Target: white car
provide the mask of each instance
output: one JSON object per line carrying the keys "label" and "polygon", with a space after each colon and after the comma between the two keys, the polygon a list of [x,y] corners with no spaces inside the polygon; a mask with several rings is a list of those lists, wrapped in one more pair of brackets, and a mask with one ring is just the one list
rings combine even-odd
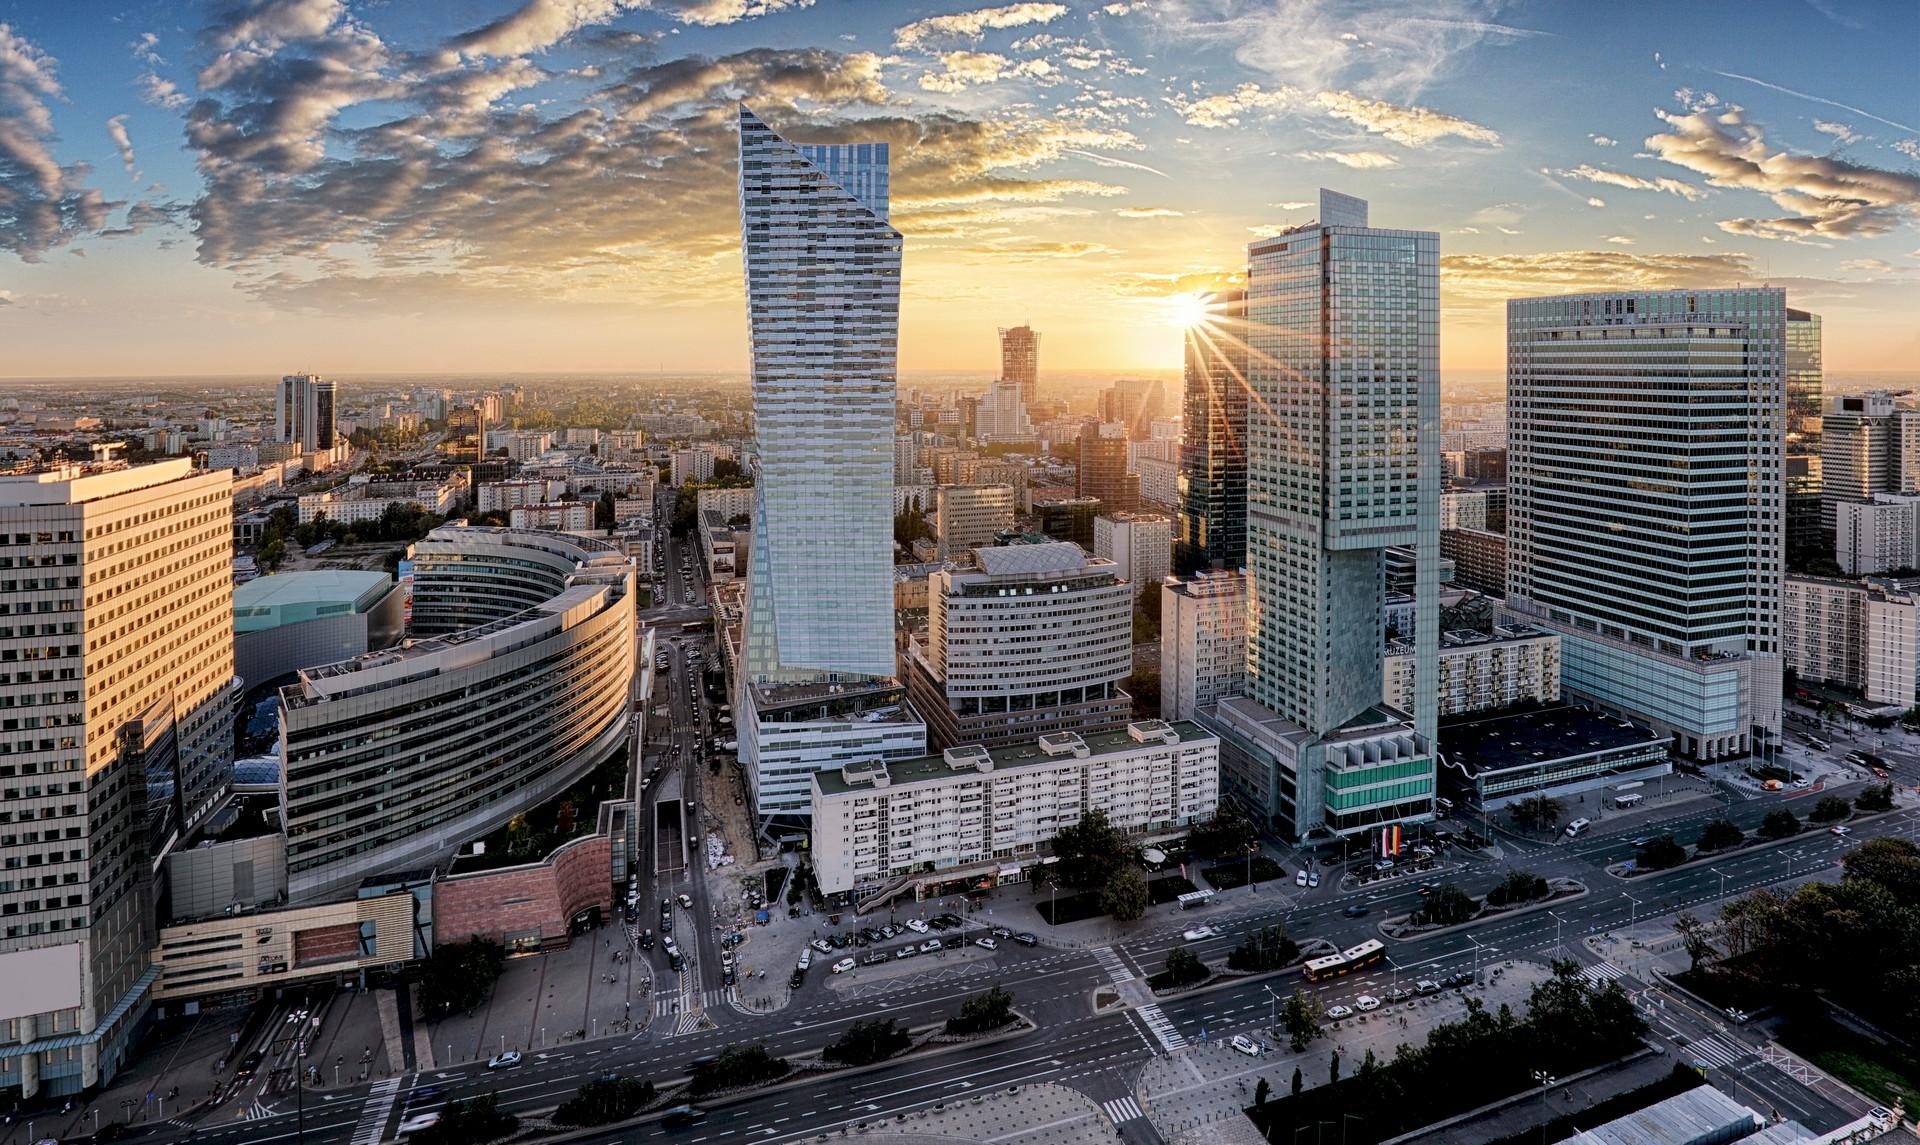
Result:
{"label": "white car", "polygon": [[486,1065],[489,1070],[516,1067],[521,1063],[522,1054],[516,1050],[508,1050],[491,1058]]}
{"label": "white car", "polygon": [[982,937],[974,941],[975,946],[991,951],[996,950],[998,945],[996,940],[991,937]]}
{"label": "white car", "polygon": [[441,1116],[439,1112],[435,1111],[415,1115],[404,1120],[401,1124],[398,1131],[402,1137],[431,1128],[439,1122]]}
{"label": "white car", "polygon": [[1182,936],[1185,941],[1198,941],[1217,936],[1219,932],[1214,928],[1204,925],[1186,930]]}
{"label": "white car", "polygon": [[1317,871],[1309,873],[1308,880],[1308,885],[1312,888],[1317,888],[1320,884],[1320,876]]}
{"label": "white car", "polygon": [[1355,1007],[1362,1012],[1368,1012],[1378,1009],[1381,1004],[1380,999],[1370,995],[1362,995],[1356,1000]]}
{"label": "white car", "polygon": [[907,920],[905,925],[910,930],[916,933],[926,933],[928,930],[928,924],[920,919],[916,918]]}
{"label": "white car", "polygon": [[802,971],[809,970],[811,963],[811,951],[803,950],[800,954],[796,964],[798,969]]}
{"label": "white car", "polygon": [[832,965],[831,970],[832,974],[839,974],[853,969],[855,965],[855,960],[850,957],[840,960]]}
{"label": "white car", "polygon": [[1295,883],[1297,887],[1306,887],[1308,884],[1308,873],[1304,868],[1296,873]]}
{"label": "white car", "polygon": [[826,954],[830,952],[831,948],[830,944],[824,939],[815,938],[809,942],[809,946],[819,953]]}
{"label": "white car", "polygon": [[931,953],[936,952],[942,949],[942,945],[939,939],[931,939],[919,945],[919,950],[923,953]]}
{"label": "white car", "polygon": [[1830,828],[1830,832],[1834,835],[1843,837],[1851,834],[1853,830],[1849,827],[1844,825],[1837,825]]}
{"label": "white car", "polygon": [[1345,1005],[1336,1005],[1329,1008],[1327,1012],[1327,1018],[1331,1020],[1340,1020],[1352,1016],[1354,1012],[1351,1008]]}
{"label": "white car", "polygon": [[1260,1044],[1244,1035],[1234,1035],[1230,1042],[1231,1047],[1235,1050],[1249,1056],[1259,1056],[1263,1051]]}

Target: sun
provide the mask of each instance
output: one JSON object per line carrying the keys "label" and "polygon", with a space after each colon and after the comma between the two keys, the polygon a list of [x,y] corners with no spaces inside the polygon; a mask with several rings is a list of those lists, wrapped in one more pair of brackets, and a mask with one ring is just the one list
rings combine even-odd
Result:
{"label": "sun", "polygon": [[1212,309],[1206,295],[1189,293],[1171,296],[1168,300],[1171,321],[1181,328],[1185,329],[1209,323],[1212,319]]}

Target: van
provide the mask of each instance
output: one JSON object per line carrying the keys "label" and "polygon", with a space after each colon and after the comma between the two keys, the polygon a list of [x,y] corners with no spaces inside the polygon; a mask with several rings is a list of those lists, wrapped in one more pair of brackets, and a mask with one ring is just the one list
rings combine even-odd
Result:
{"label": "van", "polygon": [[1570,822],[1565,829],[1565,836],[1569,838],[1576,838],[1590,826],[1590,819],[1582,817]]}

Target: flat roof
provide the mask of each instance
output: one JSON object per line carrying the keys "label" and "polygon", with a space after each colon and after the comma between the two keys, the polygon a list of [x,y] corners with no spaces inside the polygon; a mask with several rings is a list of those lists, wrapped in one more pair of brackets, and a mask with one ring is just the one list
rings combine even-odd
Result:
{"label": "flat roof", "polygon": [[[972,760],[984,757],[992,762],[991,772],[966,764],[955,766],[942,754],[897,761],[862,761],[855,770],[877,771],[883,766],[889,777],[889,788],[879,789],[863,784],[847,784],[839,766],[814,772],[815,781],[825,794],[845,794],[858,791],[887,790],[909,784],[965,776],[984,776],[1012,769],[1070,762],[1077,758],[1071,751],[1049,756],[1035,740],[989,750],[978,745],[962,745],[950,750]],[[1135,739],[1125,726],[1111,731],[1076,733],[1088,750],[1089,760],[1166,744],[1151,734],[1144,740]],[[1154,733],[1169,727],[1183,744],[1193,742],[1218,742],[1216,736],[1191,721],[1136,720],[1132,722]]]}
{"label": "flat roof", "polygon": [[233,589],[233,613],[236,633],[260,631],[326,616],[365,612],[379,602],[395,583],[386,573],[354,570],[311,570],[262,576]]}
{"label": "flat roof", "polygon": [[1479,719],[1462,719],[1442,725],[1437,733],[1442,749],[1452,761],[1474,775],[1536,765],[1544,761],[1652,745],[1665,746],[1666,738],[1654,730],[1579,707],[1567,706]]}
{"label": "flat roof", "polygon": [[976,559],[983,571],[990,575],[1070,572],[1082,570],[1088,566],[1088,558],[1080,546],[1072,542],[1051,542],[1053,543],[996,547],[983,547],[975,550]]}

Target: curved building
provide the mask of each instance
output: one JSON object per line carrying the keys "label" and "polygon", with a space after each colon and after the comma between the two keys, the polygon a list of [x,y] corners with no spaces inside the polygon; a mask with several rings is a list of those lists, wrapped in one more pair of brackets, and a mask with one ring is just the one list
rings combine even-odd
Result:
{"label": "curved building", "polygon": [[635,580],[631,563],[606,541],[524,530],[444,526],[414,546],[414,617],[445,633],[308,671],[281,693],[282,812],[287,838],[289,896],[298,903],[352,889],[365,875],[433,864],[466,842],[559,792],[624,744],[635,668]]}

